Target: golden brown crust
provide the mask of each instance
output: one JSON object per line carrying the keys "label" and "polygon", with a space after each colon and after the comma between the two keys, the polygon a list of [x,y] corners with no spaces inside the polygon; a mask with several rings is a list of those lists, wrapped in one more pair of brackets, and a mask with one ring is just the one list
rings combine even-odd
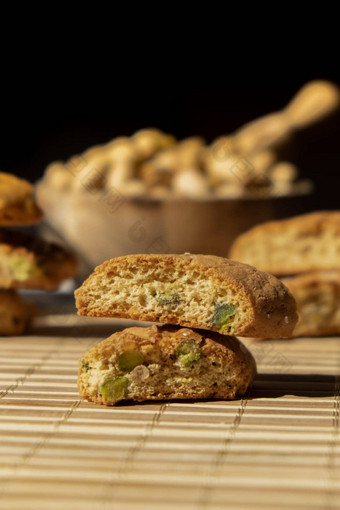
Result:
{"label": "golden brown crust", "polygon": [[23,300],[15,291],[7,290],[0,290],[0,336],[11,336],[20,335],[25,332],[32,318],[35,314],[35,307],[31,304]]}
{"label": "golden brown crust", "polygon": [[35,202],[33,196],[33,186],[27,181],[10,174],[0,172],[0,226],[9,226],[30,225],[39,222],[42,216],[42,212]]}
{"label": "golden brown crust", "polygon": [[315,336],[340,335],[340,271],[334,270],[330,271],[317,271],[283,279],[284,283],[288,286],[295,298],[298,306],[299,320],[293,332],[293,336]]}
{"label": "golden brown crust", "polygon": [[[134,386],[133,379],[129,374],[124,374],[129,380],[130,388],[124,399],[139,401],[147,400],[213,398],[229,399],[245,393],[256,372],[256,364],[248,350],[235,338],[208,331],[187,329],[174,326],[152,326],[147,328],[133,327],[116,333],[90,348],[79,362],[78,388],[82,397],[99,404],[113,405],[114,402],[106,401],[98,389],[101,383],[111,378],[113,374],[117,375],[117,360],[120,354],[127,350],[138,350],[144,357],[143,365],[150,371],[150,377]],[[194,342],[200,348],[200,359],[187,367],[182,368],[176,359],[177,348],[184,341]]]}
{"label": "golden brown crust", "polygon": [[[73,254],[61,247],[30,235],[15,231],[11,231],[0,229],[0,287],[9,289],[14,288],[18,289],[23,288],[51,290],[56,289],[63,280],[74,277],[77,267],[76,259]],[[29,266],[30,270],[23,273],[22,268],[23,264]],[[18,273],[16,273],[16,263],[19,267]]]}
{"label": "golden brown crust", "polygon": [[262,270],[267,271],[278,276],[290,275],[305,272],[321,270],[340,269],[340,211],[324,211],[311,213],[283,220],[273,221],[259,225],[239,236],[231,247],[230,255],[232,259],[251,264]]}
{"label": "golden brown crust", "polygon": [[[114,278],[128,268],[133,272],[139,274],[142,268],[148,267],[150,271],[157,268],[163,275],[170,274],[177,270],[190,276],[193,281],[198,277],[202,280],[210,281],[214,289],[222,290],[230,289],[244,311],[238,322],[233,324],[233,334],[238,336],[271,337],[289,337],[297,320],[296,305],[290,293],[282,283],[274,277],[266,273],[261,272],[250,266],[216,256],[186,254],[182,255],[148,255],[142,254],[115,258],[105,262],[96,268],[95,272],[84,282],[81,288],[76,291],[76,304],[80,315],[103,317],[119,317],[139,320],[165,323],[212,330],[222,333],[227,333],[221,327],[213,326],[200,316],[180,316],[172,310],[165,309],[158,313],[150,307],[146,308],[137,301],[127,309],[120,303],[108,307],[104,311],[99,296],[104,294],[107,299],[110,295],[110,288],[114,288]],[[113,283],[103,285],[105,279]],[[131,279],[131,288],[135,285]],[[190,306],[190,296],[188,302]]]}

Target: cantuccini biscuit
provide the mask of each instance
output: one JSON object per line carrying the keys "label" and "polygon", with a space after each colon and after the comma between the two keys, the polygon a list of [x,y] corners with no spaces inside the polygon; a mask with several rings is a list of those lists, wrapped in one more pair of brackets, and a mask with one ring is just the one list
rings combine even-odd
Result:
{"label": "cantuccini biscuit", "polygon": [[286,287],[273,276],[259,271],[250,266],[215,256],[183,254],[185,255],[134,255],[115,258],[100,265],[75,293],[79,315],[98,317],[117,317],[164,323],[211,330],[226,334],[259,337],[286,337],[291,335],[297,320],[295,301]]}
{"label": "cantuccini biscuit", "polygon": [[31,184],[25,180],[17,178],[16,176],[9,174],[0,172],[0,226],[10,226],[29,225],[39,222],[42,216],[42,212],[36,204],[33,197],[33,188]]}
{"label": "cantuccini biscuit", "polygon": [[75,258],[71,253],[56,245],[26,234],[19,232],[0,229],[0,288],[24,288],[50,290],[56,289],[63,280],[74,276],[76,271],[77,266]]}
{"label": "cantuccini biscuit", "polygon": [[291,291],[297,303],[299,319],[292,336],[313,336],[340,335],[340,271],[334,270],[332,271],[320,271],[298,275],[283,280]]}
{"label": "cantuccini biscuit", "polygon": [[222,399],[232,399],[245,393],[256,371],[255,361],[247,349],[235,338],[208,331],[195,330],[173,326],[153,326],[149,327],[132,327],[116,333],[88,350],[80,361],[78,381],[79,392],[84,398],[97,403],[112,405],[122,400],[141,401],[145,400],[213,398]]}
{"label": "cantuccini biscuit", "polygon": [[27,328],[35,312],[35,307],[31,304],[23,300],[15,291],[9,290],[4,290],[0,289],[0,336],[10,336],[21,335]]}
{"label": "cantuccini biscuit", "polygon": [[236,239],[230,251],[230,258],[253,265],[259,269],[280,276],[319,270],[340,269],[340,211],[332,211],[328,212],[317,212],[279,221],[274,221],[256,226]]}

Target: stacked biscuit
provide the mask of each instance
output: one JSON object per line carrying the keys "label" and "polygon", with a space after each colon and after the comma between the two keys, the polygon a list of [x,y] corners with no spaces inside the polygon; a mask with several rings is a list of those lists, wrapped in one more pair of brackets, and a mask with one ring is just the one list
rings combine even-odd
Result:
{"label": "stacked biscuit", "polygon": [[230,258],[254,265],[260,269],[281,277],[293,294],[298,305],[299,321],[294,331],[294,336],[309,336],[340,335],[340,211],[329,211],[312,213],[285,220],[271,222],[258,226],[243,234],[235,241],[230,254]]}
{"label": "stacked biscuit", "polygon": [[34,201],[32,185],[26,181],[5,173],[0,173],[0,335],[15,335],[23,333],[28,325],[34,311],[33,307],[19,296],[16,289],[33,289],[54,290],[64,279],[74,276],[76,268],[76,263],[73,255],[59,247],[22,232],[7,229],[7,227],[27,226],[38,223],[43,214]]}
{"label": "stacked biscuit", "polygon": [[250,266],[213,256],[184,254],[180,255],[131,255],[110,260],[98,267],[76,292],[76,304],[80,315],[94,317],[114,317],[163,323],[163,326],[137,327],[128,328],[115,334],[91,348],[80,361],[78,385],[81,395],[94,402],[112,405],[121,400],[178,399],[213,398],[230,399],[245,392],[256,371],[255,363],[250,353],[233,335],[261,337],[289,337],[297,321],[296,304],[288,289],[277,279]]}

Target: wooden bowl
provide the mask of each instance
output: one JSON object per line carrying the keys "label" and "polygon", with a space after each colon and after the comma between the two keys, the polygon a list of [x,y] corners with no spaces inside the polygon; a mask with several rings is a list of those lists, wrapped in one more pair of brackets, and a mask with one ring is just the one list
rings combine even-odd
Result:
{"label": "wooden bowl", "polygon": [[302,198],[307,192],[299,189],[288,197],[258,197],[239,199],[208,199],[204,200],[182,199],[126,199],[118,194],[110,194],[100,191],[93,194],[85,192],[52,190],[42,182],[37,185],[37,201],[44,211],[46,220],[53,228],[79,256],[83,263],[83,275],[92,271],[93,267],[108,259],[122,255],[138,253],[182,253],[187,252],[227,256],[232,241],[242,232],[261,222],[302,212]]}

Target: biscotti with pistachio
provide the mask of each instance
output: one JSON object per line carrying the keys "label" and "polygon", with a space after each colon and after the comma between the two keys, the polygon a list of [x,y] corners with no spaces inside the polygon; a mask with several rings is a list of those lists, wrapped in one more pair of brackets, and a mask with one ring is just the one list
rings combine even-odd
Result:
{"label": "biscotti with pistachio", "polygon": [[80,360],[78,383],[80,395],[88,400],[105,405],[113,405],[120,401],[128,400],[132,401],[207,398],[232,399],[245,393],[256,372],[255,362],[249,351],[235,338],[208,331],[197,330],[172,326],[154,326],[148,327],[132,327],[116,333],[90,348]]}
{"label": "biscotti with pistachio", "polygon": [[42,216],[42,212],[35,202],[33,195],[33,187],[28,181],[19,178],[11,174],[0,172],[0,226],[10,226],[31,225],[39,222]]}
{"label": "biscotti with pistachio", "polygon": [[14,290],[6,290],[0,289],[0,336],[14,336],[23,334],[27,329],[32,319],[36,312],[34,305],[26,301]]}
{"label": "biscotti with pistachio", "polygon": [[0,229],[0,288],[10,289],[35,289],[52,290],[56,289],[63,280],[74,276],[77,268],[76,260],[73,254],[61,247],[22,232]]}
{"label": "biscotti with pistachio", "polygon": [[239,261],[252,265],[263,271],[279,276],[291,275],[313,271],[336,269],[340,270],[340,211],[315,212],[283,220],[273,221],[259,225],[240,235],[235,241],[230,250],[230,258]]}
{"label": "biscotti with pistachio", "polygon": [[317,271],[294,276],[287,278],[283,280],[285,284],[291,291],[297,303],[299,320],[293,332],[293,336],[319,336],[332,335],[336,336],[340,335],[340,271],[334,270],[330,271]]}
{"label": "biscotti with pistachio", "polygon": [[294,299],[288,289],[275,277],[244,264],[215,256],[186,254],[182,255],[159,255],[143,254],[114,258],[100,265],[75,293],[78,311],[80,315],[96,317],[116,317],[171,324],[214,331],[224,334],[255,337],[290,337],[297,321],[296,306]]}

